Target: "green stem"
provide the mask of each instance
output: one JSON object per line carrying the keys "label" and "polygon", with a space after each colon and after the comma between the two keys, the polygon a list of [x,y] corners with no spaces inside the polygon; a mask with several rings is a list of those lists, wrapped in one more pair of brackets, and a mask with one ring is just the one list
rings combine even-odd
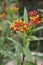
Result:
{"label": "green stem", "polygon": [[23,65],[25,56],[23,53],[23,57],[22,60],[21,65]]}
{"label": "green stem", "polygon": [[[27,46],[26,45],[26,34],[24,32],[23,37],[23,47]],[[23,58],[22,59],[21,65],[23,65],[25,57],[24,53],[22,51],[23,56],[22,54]]]}

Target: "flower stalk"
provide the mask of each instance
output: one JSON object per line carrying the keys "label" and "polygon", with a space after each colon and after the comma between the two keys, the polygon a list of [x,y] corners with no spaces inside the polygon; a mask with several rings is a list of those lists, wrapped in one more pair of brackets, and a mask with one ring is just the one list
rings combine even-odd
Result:
{"label": "flower stalk", "polygon": [[23,56],[22,60],[21,65],[23,65],[25,57],[24,53]]}

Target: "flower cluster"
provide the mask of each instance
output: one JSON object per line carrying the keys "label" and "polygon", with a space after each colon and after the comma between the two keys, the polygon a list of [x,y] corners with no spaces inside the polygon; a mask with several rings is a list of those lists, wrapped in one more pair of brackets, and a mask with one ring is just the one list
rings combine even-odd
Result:
{"label": "flower cluster", "polygon": [[6,18],[6,14],[5,13],[1,13],[3,14],[0,14],[0,18],[5,19]]}
{"label": "flower cluster", "polygon": [[16,12],[20,11],[19,10],[19,8],[15,6],[16,7],[11,8]]}
{"label": "flower cluster", "polygon": [[15,31],[19,31],[23,33],[27,30],[29,29],[30,24],[28,23],[26,23],[21,20],[20,21],[16,20],[14,24],[9,27]]}
{"label": "flower cluster", "polygon": [[32,24],[36,24],[40,23],[39,20],[39,15],[37,11],[35,10],[33,11],[28,12],[28,15],[31,21],[33,21]]}
{"label": "flower cluster", "polygon": [[17,20],[13,23],[14,24],[9,27],[15,31],[19,31],[23,33],[27,30],[29,30],[30,27],[32,27],[37,24],[41,23],[41,21],[39,21],[39,16],[38,12],[34,10],[35,11],[30,11],[28,15],[29,15],[30,19],[29,21],[25,22],[21,20]]}
{"label": "flower cluster", "polygon": [[35,16],[39,13],[35,10],[33,11],[28,12],[28,15],[31,16]]}

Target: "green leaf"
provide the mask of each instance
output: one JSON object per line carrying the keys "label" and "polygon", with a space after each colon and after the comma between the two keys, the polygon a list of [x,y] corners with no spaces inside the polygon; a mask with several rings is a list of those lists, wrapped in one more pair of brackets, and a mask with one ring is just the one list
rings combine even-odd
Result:
{"label": "green leaf", "polygon": [[39,40],[43,40],[43,37],[40,37]]}
{"label": "green leaf", "polygon": [[29,49],[27,48],[23,48],[23,51],[26,56],[27,58],[28,56],[28,60],[31,61],[33,60],[32,55]]}
{"label": "green leaf", "polygon": [[12,42],[14,43],[12,44],[17,44],[19,48],[20,51],[22,51],[22,47],[20,43],[15,39],[8,37],[6,38],[8,39]]}
{"label": "green leaf", "polygon": [[0,48],[0,53],[5,55],[9,57],[10,59],[14,59],[15,58],[16,60],[16,56],[10,51]]}
{"label": "green leaf", "polygon": [[24,22],[28,22],[28,17],[26,8],[24,8]]}
{"label": "green leaf", "polygon": [[26,47],[28,48],[30,43],[30,39],[29,37],[26,41]]}
{"label": "green leaf", "polygon": [[37,64],[29,61],[25,61],[24,64],[25,65],[37,65]]}
{"label": "green leaf", "polygon": [[[39,37],[39,38],[35,36],[30,36],[30,41],[36,41],[43,40],[43,37]],[[27,40],[28,42],[28,39]]]}
{"label": "green leaf", "polygon": [[5,21],[3,21],[2,26],[3,27],[2,32],[2,37],[3,35],[1,43],[4,43],[5,37],[5,35],[4,37],[7,27],[7,22]]}
{"label": "green leaf", "polygon": [[20,51],[22,50],[22,46],[18,43],[20,42],[18,42],[14,39],[10,38],[7,39],[11,40],[14,44],[15,41],[16,44],[15,45],[16,55],[17,65],[20,65],[21,61]]}
{"label": "green leaf", "polygon": [[16,40],[9,37],[6,38],[14,43],[14,44],[17,43]]}
{"label": "green leaf", "polygon": [[41,26],[36,28],[32,31],[35,32],[36,32],[42,29],[43,29],[43,26]]}
{"label": "green leaf", "polygon": [[31,35],[33,31],[31,26],[30,28],[29,26],[29,28],[30,29],[26,30],[26,34],[29,35]]}
{"label": "green leaf", "polygon": [[30,36],[31,39],[34,40],[40,40],[35,36],[34,35]]}
{"label": "green leaf", "polygon": [[20,53],[23,49],[22,50],[22,45],[21,44],[17,42],[17,45],[20,51]]}
{"label": "green leaf", "polygon": [[12,15],[13,13],[14,15],[14,11],[12,10],[8,10],[7,13]]}
{"label": "green leaf", "polygon": [[19,31],[17,31],[17,33],[23,40],[23,36],[21,32]]}
{"label": "green leaf", "polygon": [[43,60],[43,56],[38,55],[34,54],[36,55],[32,55],[38,60]]}
{"label": "green leaf", "polygon": [[17,65],[20,65],[21,63],[21,61],[20,50],[17,44],[16,45],[15,47],[16,51],[16,57]]}

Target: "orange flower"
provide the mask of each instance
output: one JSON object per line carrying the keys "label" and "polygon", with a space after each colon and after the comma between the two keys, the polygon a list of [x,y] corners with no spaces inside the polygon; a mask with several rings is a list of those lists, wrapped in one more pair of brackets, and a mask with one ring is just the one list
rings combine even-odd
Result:
{"label": "orange flower", "polygon": [[22,20],[18,21],[20,22],[20,26],[23,26],[23,21]]}
{"label": "orange flower", "polygon": [[19,22],[22,23],[24,21],[20,20]]}
{"label": "orange flower", "polygon": [[14,24],[11,26],[9,27],[15,31],[21,31],[23,34],[25,30],[26,31],[28,28],[27,23],[24,23],[21,19],[20,21],[16,20]]}
{"label": "orange flower", "polygon": [[14,27],[15,32],[16,31],[16,27]]}
{"label": "orange flower", "polygon": [[9,27],[12,29],[14,29],[14,24]]}
{"label": "orange flower", "polygon": [[21,19],[20,21],[16,20],[15,22],[10,28],[14,30],[15,31],[19,31],[23,33],[27,30],[28,30],[31,25],[31,27],[35,24],[39,24],[40,22],[38,18],[34,18],[34,20],[30,20],[29,22],[23,22]]}
{"label": "orange flower", "polygon": [[34,23],[36,23],[37,24],[39,20],[40,19],[36,18],[34,19]]}
{"label": "orange flower", "polygon": [[42,17],[41,22],[43,22],[43,18]]}
{"label": "orange flower", "polygon": [[19,21],[17,20],[15,21],[16,25]]}
{"label": "orange flower", "polygon": [[26,24],[22,27],[26,28],[27,27]]}
{"label": "orange flower", "polygon": [[15,6],[14,8],[13,6],[13,10],[16,12],[20,11],[19,10],[19,8]]}
{"label": "orange flower", "polygon": [[2,13],[1,18],[4,19],[6,18],[6,14],[4,13]]}
{"label": "orange flower", "polygon": [[30,25],[34,25],[35,24],[33,20],[28,21],[30,22]]}
{"label": "orange flower", "polygon": [[16,31],[20,30],[19,29],[19,27],[16,27]]}
{"label": "orange flower", "polygon": [[26,24],[23,26],[24,30],[27,30],[27,28]]}
{"label": "orange flower", "polygon": [[39,18],[39,14],[35,16],[37,17],[35,18]]}
{"label": "orange flower", "polygon": [[20,32],[24,33],[24,29],[23,28],[19,30],[22,31]]}
{"label": "orange flower", "polygon": [[17,31],[19,30],[19,27],[14,27],[14,30]]}

